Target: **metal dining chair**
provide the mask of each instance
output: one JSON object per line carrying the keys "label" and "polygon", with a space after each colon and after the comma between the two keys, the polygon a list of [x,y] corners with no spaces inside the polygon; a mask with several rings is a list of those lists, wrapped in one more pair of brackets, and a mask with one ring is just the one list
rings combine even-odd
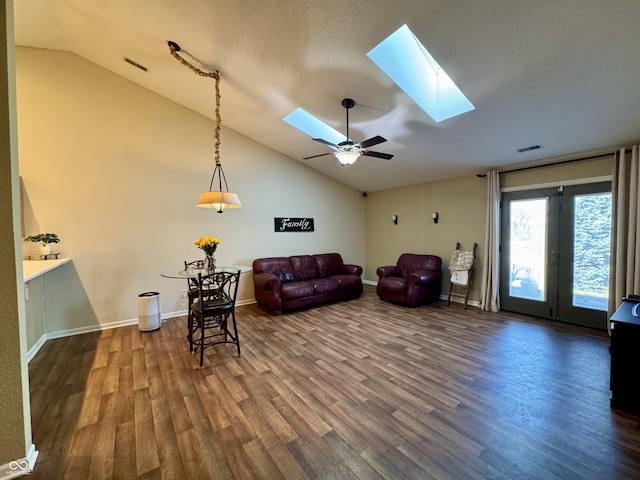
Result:
{"label": "metal dining chair", "polygon": [[[190,350],[193,350],[193,338],[194,326],[192,312],[192,306],[198,297],[198,280],[195,278],[187,278],[188,289],[187,290],[187,298],[188,302],[187,311],[187,326],[188,332],[187,337],[189,340]],[[192,269],[201,269],[205,266],[203,260],[199,260],[195,261],[184,261],[184,267],[185,271]]]}
{"label": "metal dining chair", "polygon": [[240,343],[235,313],[235,306],[240,276],[240,270],[221,271],[206,275],[198,274],[197,280],[198,284],[198,299],[191,305],[193,328],[189,328],[191,333],[190,346],[192,353],[200,352],[200,368],[203,369],[204,359],[204,350],[209,347],[221,344],[232,344],[236,345],[238,357],[241,355]]}

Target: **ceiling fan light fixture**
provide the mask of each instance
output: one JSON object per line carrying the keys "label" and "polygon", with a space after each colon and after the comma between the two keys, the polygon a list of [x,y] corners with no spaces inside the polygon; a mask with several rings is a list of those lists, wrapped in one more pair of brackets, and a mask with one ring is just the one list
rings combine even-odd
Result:
{"label": "ceiling fan light fixture", "polygon": [[337,158],[341,165],[346,166],[352,165],[360,156],[360,152],[356,151],[340,151],[333,154]]}
{"label": "ceiling fan light fixture", "polygon": [[[313,140],[328,146],[334,150],[333,152],[303,157],[306,160],[327,155],[333,154],[344,167],[352,164],[361,156],[370,156],[390,160],[394,155],[380,152],[370,151],[369,147],[388,141],[385,138],[379,135],[357,143],[352,140],[349,135],[349,110],[355,106],[355,100],[348,98],[344,98],[341,103],[346,112],[346,137],[340,134],[300,108],[299,108],[284,118],[284,121],[306,133],[313,136]],[[333,137],[340,137],[339,140],[329,140]]]}

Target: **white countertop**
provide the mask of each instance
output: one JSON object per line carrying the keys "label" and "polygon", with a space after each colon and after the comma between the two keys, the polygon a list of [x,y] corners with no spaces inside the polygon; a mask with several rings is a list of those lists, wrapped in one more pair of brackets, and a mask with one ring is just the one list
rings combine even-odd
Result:
{"label": "white countertop", "polygon": [[71,261],[71,258],[60,258],[62,259],[40,260],[23,260],[23,271],[24,281],[26,282]]}

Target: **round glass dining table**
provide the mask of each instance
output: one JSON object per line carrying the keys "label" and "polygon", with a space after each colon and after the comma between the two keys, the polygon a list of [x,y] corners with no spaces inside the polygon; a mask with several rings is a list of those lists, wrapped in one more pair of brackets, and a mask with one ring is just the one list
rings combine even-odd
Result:
{"label": "round glass dining table", "polygon": [[[198,274],[205,275],[209,274],[208,269],[188,268],[178,271],[164,272],[160,274],[162,277],[174,279],[198,279]],[[220,266],[215,268],[214,273],[219,272],[236,272],[239,270],[241,274],[251,271],[251,267],[244,265],[233,265],[231,266]]]}

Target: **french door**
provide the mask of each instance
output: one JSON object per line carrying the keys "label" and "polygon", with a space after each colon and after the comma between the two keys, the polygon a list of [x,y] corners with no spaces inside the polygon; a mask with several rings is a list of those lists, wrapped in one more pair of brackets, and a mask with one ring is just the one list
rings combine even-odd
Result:
{"label": "french door", "polygon": [[503,193],[501,206],[500,309],[602,329],[606,329],[606,316],[608,295],[611,219],[611,201],[610,182]]}

